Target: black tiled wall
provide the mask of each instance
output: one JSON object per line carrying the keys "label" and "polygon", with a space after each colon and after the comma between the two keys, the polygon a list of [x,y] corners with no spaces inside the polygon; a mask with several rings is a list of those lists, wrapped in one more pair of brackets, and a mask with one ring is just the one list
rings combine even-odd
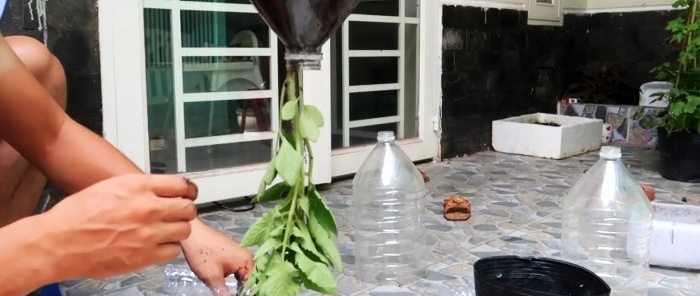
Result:
{"label": "black tiled wall", "polygon": [[[672,59],[677,52],[675,47],[670,45],[668,41],[670,35],[665,28],[667,22],[678,16],[679,11],[654,11],[652,12],[622,13],[606,13],[578,17],[587,22],[589,30],[587,52],[587,64],[589,73],[594,73],[607,65],[612,68],[613,72],[626,87],[634,87],[636,92],[638,88],[642,83],[654,80],[654,75],[649,71],[663,62]],[[638,98],[634,97],[632,104],[638,104]]]}
{"label": "black tiled wall", "polygon": [[571,85],[583,81],[583,73],[596,73],[604,65],[610,65],[618,75],[622,85],[631,85],[632,89],[623,89],[635,96],[640,83],[654,79],[649,70],[669,56],[674,50],[663,41],[669,36],[664,29],[666,21],[676,16],[676,12],[651,12],[584,15],[565,15],[564,26],[527,26],[527,13],[523,11],[488,9],[472,7],[443,6],[443,122],[442,157],[453,157],[490,149],[492,120],[536,112],[554,113],[557,99],[568,94]]}
{"label": "black tiled wall", "polygon": [[[97,0],[72,0],[68,1],[46,1],[48,36],[47,46],[62,63],[66,72],[68,92],[68,113],[80,123],[98,133],[102,133],[102,108],[98,33]],[[5,11],[3,19],[0,23],[0,30],[5,36],[18,35],[27,35],[43,42],[43,32],[39,31],[35,6],[37,1],[23,0],[8,0],[8,6]]]}

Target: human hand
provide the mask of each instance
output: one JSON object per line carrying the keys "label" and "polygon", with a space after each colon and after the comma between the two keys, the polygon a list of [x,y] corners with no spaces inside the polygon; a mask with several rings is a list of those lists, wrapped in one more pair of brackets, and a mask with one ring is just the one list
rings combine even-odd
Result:
{"label": "human hand", "polygon": [[46,258],[57,258],[52,262],[59,271],[76,278],[103,278],[135,271],[148,266],[166,262],[177,257],[180,252],[179,242],[187,238],[190,234],[191,227],[189,222],[196,217],[196,209],[191,200],[196,198],[197,188],[190,182],[178,176],[152,175],[139,174],[116,177],[98,183],[66,198],[43,216],[41,224],[43,229],[41,248],[48,253]]}
{"label": "human hand", "polygon": [[226,277],[233,274],[241,281],[247,280],[254,261],[252,252],[242,247],[237,243],[219,232],[206,225],[200,221],[196,220],[192,222],[192,232],[189,238],[181,243],[184,255],[191,268],[196,275],[209,286],[211,290],[219,295],[230,295],[225,282]]}

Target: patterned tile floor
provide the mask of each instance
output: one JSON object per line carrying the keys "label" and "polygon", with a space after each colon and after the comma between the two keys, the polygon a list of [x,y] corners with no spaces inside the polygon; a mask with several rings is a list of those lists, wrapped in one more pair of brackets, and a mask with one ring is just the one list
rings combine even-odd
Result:
{"label": "patterned tile floor", "polygon": [[[350,211],[351,180],[343,180],[324,187],[323,192],[334,212],[340,229],[339,246],[345,266],[344,273],[338,276],[340,295],[451,295],[448,290],[473,286],[473,263],[480,258],[496,255],[534,255],[555,257],[559,255],[560,223],[560,206],[567,191],[598,158],[597,153],[591,153],[563,160],[551,160],[490,152],[483,152],[468,157],[418,165],[432,178],[427,184],[431,192],[426,209],[426,224],[430,249],[428,274],[425,278],[404,285],[374,286],[359,282],[353,275],[352,229],[348,218]],[[89,280],[64,282],[62,286],[65,296],[86,295],[165,295],[162,286],[162,266],[147,269],[138,273],[102,281]],[[623,159],[638,180],[655,185],[658,202],[679,203],[685,197],[688,203],[700,205],[700,185],[673,182],[661,178],[655,170],[658,159],[656,152],[637,149],[625,149]],[[651,268],[649,296],[700,295],[700,272],[658,268]],[[204,221],[240,241],[247,228],[270,206],[261,206],[251,212],[237,213],[222,211],[210,211],[200,215]],[[451,192],[470,197],[474,214],[468,222],[448,222],[441,217],[441,202],[443,197]]]}

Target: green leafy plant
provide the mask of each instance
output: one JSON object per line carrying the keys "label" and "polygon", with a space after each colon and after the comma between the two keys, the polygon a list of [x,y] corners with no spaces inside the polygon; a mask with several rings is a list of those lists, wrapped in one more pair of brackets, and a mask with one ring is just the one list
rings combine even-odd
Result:
{"label": "green leafy plant", "polygon": [[700,0],[677,0],[673,6],[677,8],[685,7],[678,17],[668,22],[666,29],[672,34],[671,42],[680,45],[680,51],[675,61],[664,63],[653,70],[658,79],[671,82],[673,86],[668,93],[655,94],[656,100],[666,100],[668,104],[668,109],[661,113],[657,126],[664,128],[670,132],[683,132],[700,133],[700,70],[698,60],[700,53]]}
{"label": "green leafy plant", "polygon": [[[337,229],[333,215],[312,182],[313,178],[313,154],[310,143],[317,140],[324,122],[323,116],[317,108],[304,104],[303,91],[301,84],[301,70],[293,66],[288,72],[280,97],[280,122],[276,152],[261,183],[255,202],[278,202],[272,210],[266,213],[252,225],[245,235],[241,245],[247,247],[258,246],[255,256],[255,266],[244,290],[254,295],[286,296],[298,294],[302,287],[326,294],[337,294],[337,285],[330,268],[342,269],[342,262],[334,240],[337,235]],[[273,184],[278,175],[284,182]]]}

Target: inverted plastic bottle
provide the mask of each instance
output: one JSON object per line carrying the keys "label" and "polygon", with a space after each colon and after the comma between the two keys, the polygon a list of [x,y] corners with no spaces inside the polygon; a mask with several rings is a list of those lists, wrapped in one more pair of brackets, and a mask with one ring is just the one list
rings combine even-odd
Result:
{"label": "inverted plastic bottle", "polygon": [[[188,266],[184,265],[177,265],[169,264],[163,269],[164,276],[163,289],[165,293],[170,296],[181,296],[204,295],[212,295],[212,292],[221,293],[226,291],[213,291],[204,283],[194,274]],[[237,294],[241,284],[237,281],[236,277],[232,275],[224,279],[230,294],[232,295],[245,296]]]}
{"label": "inverted plastic bottle", "polygon": [[621,151],[619,147],[602,147],[600,154],[600,159],[574,186],[564,201],[562,228],[562,256],[567,260],[586,267],[596,273],[610,285],[613,295],[646,295],[652,215],[651,206],[642,188],[621,161]]}
{"label": "inverted plastic bottle", "polygon": [[423,223],[424,199],[426,195],[425,185],[420,173],[405,153],[394,143],[395,137],[393,132],[378,132],[378,142],[356,174],[353,183],[355,274],[360,280],[371,283],[392,282],[401,282],[424,275],[426,250],[425,231]]}

